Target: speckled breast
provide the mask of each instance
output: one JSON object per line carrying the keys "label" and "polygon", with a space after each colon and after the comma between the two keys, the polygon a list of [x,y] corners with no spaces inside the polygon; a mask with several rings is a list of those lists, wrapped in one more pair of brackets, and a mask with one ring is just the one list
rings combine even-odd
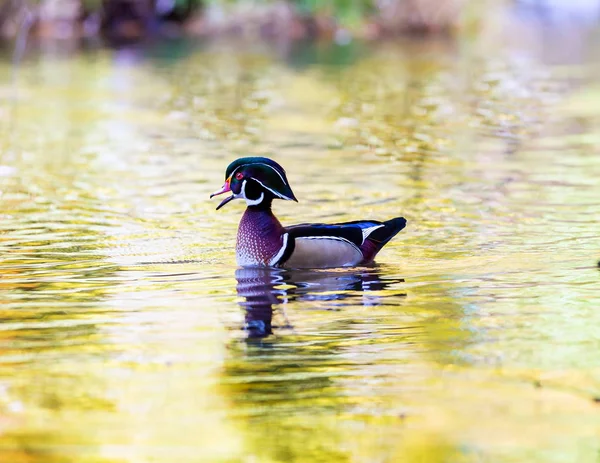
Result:
{"label": "speckled breast", "polygon": [[249,208],[243,216],[238,229],[236,251],[236,258],[238,265],[242,266],[265,265],[269,265],[270,261],[279,251],[282,245],[282,227],[273,215],[264,211],[253,211]]}

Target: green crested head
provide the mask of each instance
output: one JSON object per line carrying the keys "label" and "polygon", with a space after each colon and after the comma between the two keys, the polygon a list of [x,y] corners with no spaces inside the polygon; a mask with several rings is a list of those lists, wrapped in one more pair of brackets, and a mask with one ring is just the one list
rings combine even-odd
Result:
{"label": "green crested head", "polygon": [[227,167],[225,176],[226,180],[221,190],[214,193],[210,197],[230,191],[234,194],[222,202],[217,208],[218,209],[233,199],[245,199],[248,206],[256,206],[262,204],[270,204],[271,200],[276,198],[297,201],[288,182],[285,171],[279,164],[269,158],[261,157],[246,157],[235,160]]}

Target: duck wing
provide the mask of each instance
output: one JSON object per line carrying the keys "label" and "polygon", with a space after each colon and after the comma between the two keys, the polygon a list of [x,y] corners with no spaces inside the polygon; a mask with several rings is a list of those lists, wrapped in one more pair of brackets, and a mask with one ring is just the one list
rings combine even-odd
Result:
{"label": "duck wing", "polygon": [[[370,262],[381,248],[397,233],[406,225],[406,219],[399,218],[384,222],[369,220],[330,224],[301,224],[285,228],[283,236],[283,246],[271,261],[271,265],[298,268],[324,268],[354,266],[363,263]],[[395,222],[401,219],[404,223]]]}

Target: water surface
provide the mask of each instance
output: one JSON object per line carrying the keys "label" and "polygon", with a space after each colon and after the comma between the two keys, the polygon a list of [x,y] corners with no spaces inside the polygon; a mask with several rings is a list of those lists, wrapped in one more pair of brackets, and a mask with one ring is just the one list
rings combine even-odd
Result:
{"label": "water surface", "polygon": [[[13,463],[23,462],[370,461],[480,462],[485,461],[596,462],[600,453],[600,318],[598,213],[600,209],[600,87],[594,82],[593,48],[553,60],[533,46],[499,48],[496,43],[430,41],[342,47],[319,44],[288,47],[167,44],[153,51],[91,51],[66,57],[49,50],[27,57],[14,79],[8,61],[3,64],[0,152],[0,460]],[[383,250],[374,267],[315,271],[236,269],[234,256],[235,232],[244,205],[236,201],[217,213],[208,195],[222,184],[225,166],[236,157],[251,154],[270,155],[283,164],[300,203],[276,201],[275,211],[284,223],[406,216],[409,226]]]}

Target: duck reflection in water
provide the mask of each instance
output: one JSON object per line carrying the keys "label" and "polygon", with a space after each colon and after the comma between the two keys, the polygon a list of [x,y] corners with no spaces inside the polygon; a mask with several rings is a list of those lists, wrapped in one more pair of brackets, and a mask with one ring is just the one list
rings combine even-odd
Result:
{"label": "duck reflection in water", "polygon": [[[245,299],[239,303],[245,311],[245,328],[249,338],[263,338],[272,334],[273,305],[285,305],[291,301],[328,301],[332,303],[327,309],[339,309],[347,304],[373,306],[381,304],[382,296],[376,293],[394,284],[402,283],[405,279],[393,278],[381,279],[378,267],[343,269],[321,270],[299,270],[264,267],[247,267],[236,270],[237,294]],[[405,296],[405,294],[395,294],[395,296]]]}

